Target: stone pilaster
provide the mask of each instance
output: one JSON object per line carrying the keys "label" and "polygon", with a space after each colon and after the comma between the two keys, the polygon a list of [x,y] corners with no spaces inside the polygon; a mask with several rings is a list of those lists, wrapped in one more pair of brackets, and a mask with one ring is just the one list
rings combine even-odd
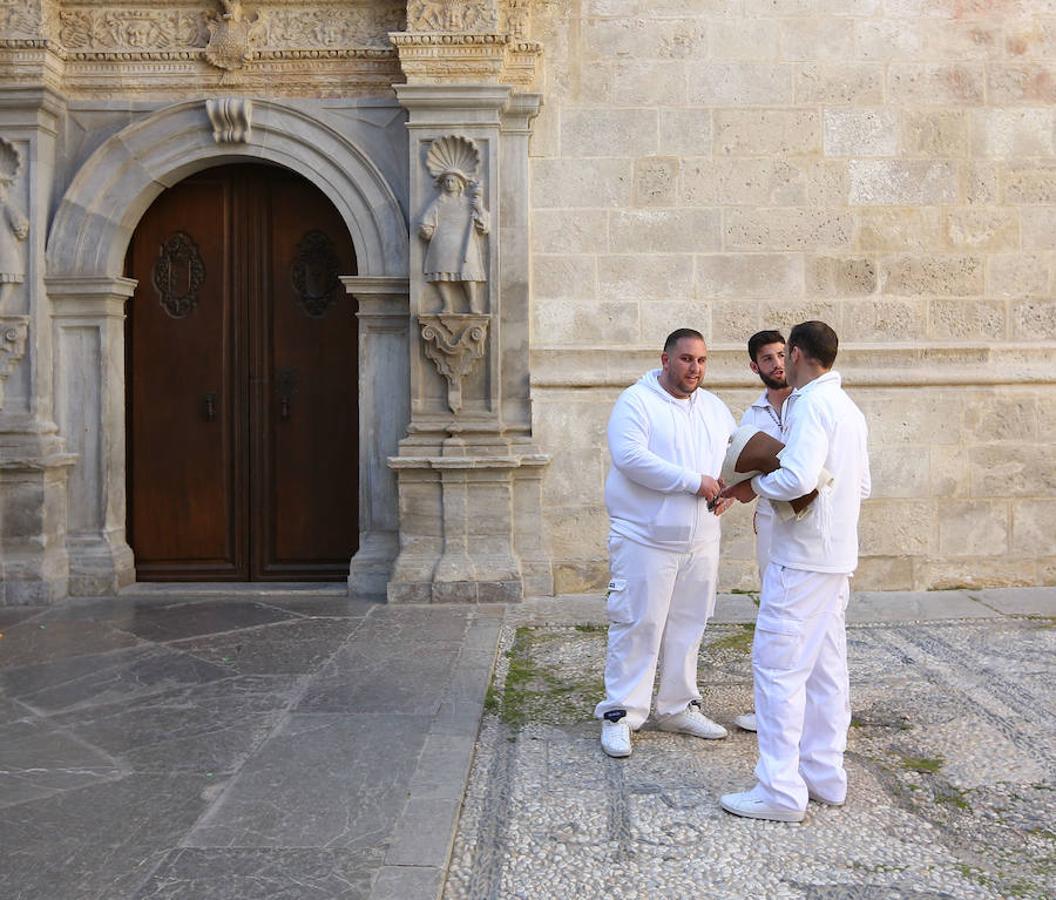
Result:
{"label": "stone pilaster", "polygon": [[48,278],[46,283],[53,311],[53,339],[57,364],[55,368],[55,418],[68,450],[79,458],[68,479],[69,515],[67,534],[71,593],[81,595],[109,594],[134,581],[133,554],[126,540],[124,319],[126,301],[134,294],[135,282],[124,277]]}
{"label": "stone pilaster", "polygon": [[[400,550],[387,590],[392,602],[517,601],[530,593],[552,593],[551,562],[541,539],[540,471],[549,461],[532,443],[528,370],[528,131],[539,99],[518,94],[501,81],[508,36],[476,34],[393,35],[409,84],[395,86],[400,102],[409,111],[411,236],[409,307],[410,319],[411,421],[398,453],[390,462],[399,479]],[[450,306],[455,293],[427,277],[425,269],[430,229],[419,230],[442,190],[436,163],[441,148],[461,148],[480,215],[486,215],[487,228],[469,238],[482,248],[486,280],[476,285],[478,302],[457,310]]]}
{"label": "stone pilaster", "polygon": [[410,417],[407,383],[409,359],[407,278],[379,276],[348,276],[342,278],[347,291],[356,299],[359,330],[360,524],[359,549],[351,561],[348,582],[350,595],[383,599],[399,545],[398,493],[395,473],[387,466],[387,459],[399,451],[399,439],[405,435]]}

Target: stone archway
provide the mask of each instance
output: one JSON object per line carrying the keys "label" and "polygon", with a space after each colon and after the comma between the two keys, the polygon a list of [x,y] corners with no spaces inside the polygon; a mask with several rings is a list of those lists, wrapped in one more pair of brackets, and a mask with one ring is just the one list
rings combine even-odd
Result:
{"label": "stone archway", "polygon": [[[354,143],[325,122],[281,103],[237,99],[182,102],[159,110],[110,137],[87,160],[73,180],[56,213],[47,241],[45,279],[53,316],[54,412],[68,450],[79,457],[69,477],[68,547],[71,594],[109,593],[134,580],[134,561],[125,539],[124,304],[136,285],[121,275],[128,242],[139,218],[161,192],[191,174],[214,165],[242,161],[264,161],[296,171],[328,194],[346,224],[356,249],[360,275],[345,280],[348,291],[360,298],[360,383],[373,385],[383,364],[387,396],[364,396],[360,409],[361,556],[369,575],[374,556],[392,556],[398,529],[395,480],[385,463],[409,421],[407,325],[408,216],[380,171]],[[384,427],[377,426],[384,405]]]}

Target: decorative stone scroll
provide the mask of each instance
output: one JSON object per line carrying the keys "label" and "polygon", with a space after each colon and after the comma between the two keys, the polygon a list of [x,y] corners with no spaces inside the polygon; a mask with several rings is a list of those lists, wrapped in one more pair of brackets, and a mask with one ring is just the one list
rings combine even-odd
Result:
{"label": "decorative stone scroll", "polygon": [[213,139],[217,144],[234,143],[247,143],[251,137],[253,105],[251,100],[238,98],[223,98],[206,100],[207,113],[213,128]]}
{"label": "decorative stone scroll", "polygon": [[462,381],[471,371],[476,363],[483,357],[490,317],[485,315],[463,314],[442,314],[438,315],[419,315],[418,319],[426,356],[436,365],[438,372],[448,381],[448,407],[456,414],[462,410]]}
{"label": "decorative stone scroll", "polygon": [[0,304],[4,299],[10,285],[23,283],[25,273],[25,265],[20,244],[26,240],[29,232],[29,221],[8,197],[8,193],[18,177],[22,164],[21,152],[11,143],[0,137]]}
{"label": "decorative stone scroll", "polygon": [[23,358],[25,352],[28,333],[29,316],[0,316],[0,408],[3,408],[4,394],[4,383],[17,362]]}
{"label": "decorative stone scroll", "polygon": [[207,61],[218,68],[231,71],[241,69],[254,57],[256,48],[262,44],[266,35],[266,22],[258,12],[247,18],[243,10],[241,0],[219,0],[224,9],[223,13],[212,13],[207,19],[207,26],[210,33],[210,39],[204,54]]}

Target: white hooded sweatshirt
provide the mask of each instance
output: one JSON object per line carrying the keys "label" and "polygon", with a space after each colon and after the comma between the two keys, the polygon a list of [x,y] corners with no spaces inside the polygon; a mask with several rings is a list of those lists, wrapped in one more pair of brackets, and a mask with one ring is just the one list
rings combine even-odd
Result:
{"label": "white hooded sweatshirt", "polygon": [[736,422],[726,405],[713,394],[700,388],[685,400],[676,399],[659,384],[660,369],[650,371],[618,397],[608,424],[608,443],[612,460],[605,487],[605,499],[613,533],[644,545],[680,553],[720,542],[720,519],[707,510],[706,500],[696,495],[704,474],[717,479],[730,436],[736,429]]}
{"label": "white hooded sweatshirt", "polygon": [[797,390],[788,398],[783,441],[787,445],[780,458],[782,467],[767,475],[752,478],[752,487],[759,496],[775,500],[790,500],[815,490],[823,466],[834,476],[831,485],[823,489],[802,518],[784,521],[777,517],[773,527],[770,559],[773,563],[794,569],[841,574],[853,574],[858,562],[858,524],[861,501],[869,496],[871,484],[867,446],[867,425],[862,413],[842,388],[840,374],[830,370]]}

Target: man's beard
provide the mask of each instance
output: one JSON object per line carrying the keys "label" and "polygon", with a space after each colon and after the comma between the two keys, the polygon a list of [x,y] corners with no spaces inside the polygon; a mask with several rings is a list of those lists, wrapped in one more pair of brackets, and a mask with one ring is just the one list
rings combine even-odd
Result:
{"label": "man's beard", "polygon": [[775,390],[781,390],[787,388],[788,384],[785,378],[778,379],[759,372],[759,377],[767,388]]}

